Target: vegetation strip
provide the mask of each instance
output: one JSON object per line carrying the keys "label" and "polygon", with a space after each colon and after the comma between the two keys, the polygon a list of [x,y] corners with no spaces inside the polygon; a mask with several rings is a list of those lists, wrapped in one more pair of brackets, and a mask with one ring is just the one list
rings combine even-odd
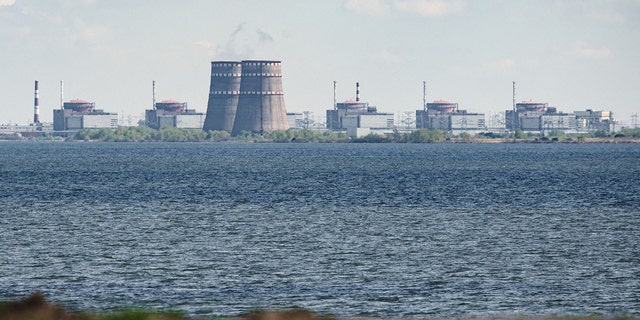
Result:
{"label": "vegetation strip", "polygon": [[[339,319],[330,315],[317,315],[309,311],[297,308],[275,311],[255,310],[249,313],[235,317],[228,317],[192,318],[179,311],[157,311],[142,309],[132,309],[103,314],[95,314],[79,312],[74,312],[47,302],[42,292],[36,292],[22,300],[10,301],[0,301],[0,320],[7,320],[197,320],[212,319],[221,320],[225,319],[234,320],[335,320]],[[640,318],[627,316],[607,317],[590,315],[588,316],[542,317],[517,317],[512,320],[597,320],[601,319],[618,320],[640,320]],[[509,320],[509,318],[497,318],[493,317],[485,319],[500,320]],[[361,318],[357,317],[349,319],[371,320],[377,318]]]}
{"label": "vegetation strip", "polygon": [[99,141],[122,142],[227,142],[231,141],[250,142],[275,142],[279,143],[324,142],[336,143],[341,142],[386,143],[428,143],[451,142],[478,143],[492,143],[531,142],[535,143],[550,142],[578,143],[585,142],[640,142],[640,129],[624,129],[616,133],[610,133],[603,130],[582,134],[564,134],[559,131],[543,137],[518,130],[514,134],[500,135],[489,133],[480,133],[473,136],[467,132],[452,136],[448,131],[420,129],[406,133],[396,132],[386,135],[370,134],[360,138],[352,139],[348,138],[344,132],[301,130],[290,129],[261,134],[243,131],[236,136],[231,136],[227,131],[205,131],[194,129],[181,129],[173,127],[167,127],[157,130],[140,126],[138,127],[126,127],[118,129],[83,129],[65,140],[70,141]]}

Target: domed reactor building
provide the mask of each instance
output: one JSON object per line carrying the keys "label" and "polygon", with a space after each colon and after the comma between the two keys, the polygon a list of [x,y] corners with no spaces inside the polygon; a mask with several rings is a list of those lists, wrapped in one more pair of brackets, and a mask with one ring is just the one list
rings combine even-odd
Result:
{"label": "domed reactor building", "polygon": [[271,132],[277,130],[287,130],[289,126],[286,113],[282,84],[281,61],[248,60],[240,62],[216,61],[212,62],[212,70],[210,90],[207,114],[203,130],[225,130],[236,136],[243,131],[262,133]]}

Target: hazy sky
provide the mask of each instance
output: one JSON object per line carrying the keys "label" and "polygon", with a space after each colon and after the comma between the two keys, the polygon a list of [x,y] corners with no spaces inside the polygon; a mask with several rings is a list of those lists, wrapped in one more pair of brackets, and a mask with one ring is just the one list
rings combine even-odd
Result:
{"label": "hazy sky", "polygon": [[60,106],[59,82],[64,79],[64,101],[78,98],[96,102],[97,108],[137,117],[152,105],[152,80],[157,81],[157,100],[176,99],[201,112],[206,112],[211,60],[281,60],[286,107],[289,112],[311,111],[320,116],[333,104],[333,80],[338,82],[338,101],[354,98],[356,81],[360,82],[362,99],[384,112],[414,111],[422,106],[422,82],[427,81],[428,101],[445,98],[472,112],[496,113],[512,107],[512,80],[517,82],[517,100],[541,100],[565,112],[590,108],[614,111],[616,118],[628,123],[632,113],[640,113],[640,0],[273,0],[220,1],[212,0],[0,0],[0,123],[29,123],[33,109],[33,80],[40,80],[41,121],[52,122],[52,109]]}

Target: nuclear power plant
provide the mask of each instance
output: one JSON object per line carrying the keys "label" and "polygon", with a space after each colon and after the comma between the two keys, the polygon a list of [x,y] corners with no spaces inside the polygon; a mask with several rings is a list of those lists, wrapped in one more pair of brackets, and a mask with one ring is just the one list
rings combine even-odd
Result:
{"label": "nuclear power plant", "polygon": [[286,112],[282,84],[281,61],[246,60],[241,62],[223,61],[211,61],[211,79],[207,114],[204,125],[202,130],[223,130],[229,132],[233,135],[237,135],[243,131],[248,131],[262,133],[278,130],[287,130],[289,127]]}
{"label": "nuclear power plant", "polygon": [[[484,114],[468,112],[460,109],[458,103],[439,99],[427,103],[427,82],[423,82],[423,98],[421,110],[416,110],[414,118],[409,111],[401,121],[403,128],[397,125],[393,113],[381,113],[373,106],[361,99],[359,82],[355,82],[355,98],[337,103],[337,82],[333,81],[333,110],[326,110],[326,122],[317,121],[310,117],[311,112],[286,114],[282,84],[281,61],[247,60],[242,61],[211,61],[211,78],[206,119],[204,114],[188,108],[187,103],[174,100],[166,100],[156,103],[155,84],[153,80],[153,108],[145,112],[144,125],[156,129],[168,127],[225,131],[237,136],[244,132],[265,133],[292,128],[318,130],[324,125],[327,130],[345,132],[348,137],[356,138],[372,134],[388,135],[415,129],[439,130],[446,131],[453,135],[464,133],[476,134],[495,133],[502,135],[519,130],[527,134],[552,135],[559,133],[586,133],[599,131],[614,132],[620,122],[614,119],[612,111],[589,109],[571,112],[562,112],[546,103],[533,100],[516,103],[515,85],[513,81],[512,110],[505,110],[503,115],[494,115],[492,125],[487,125]],[[60,109],[53,109],[53,122],[43,122],[40,116],[40,82],[35,80],[33,90],[33,122],[28,125],[0,124],[0,137],[15,134],[21,137],[39,137],[46,133],[58,136],[67,136],[82,129],[115,129],[119,127],[118,114],[96,109],[95,103],[78,99],[64,101],[63,81],[60,81]],[[637,129],[635,121],[632,128]]]}

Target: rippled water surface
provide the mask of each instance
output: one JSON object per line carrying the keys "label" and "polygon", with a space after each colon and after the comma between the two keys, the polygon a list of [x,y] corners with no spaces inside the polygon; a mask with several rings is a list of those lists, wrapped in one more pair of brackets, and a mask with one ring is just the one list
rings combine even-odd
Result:
{"label": "rippled water surface", "polygon": [[97,311],[129,306],[178,309],[198,315],[232,315],[258,308],[300,307],[341,316],[446,317],[536,315],[640,315],[640,144],[437,144],[433,145],[367,144],[75,143],[19,143],[0,143],[0,299],[10,299],[41,289],[49,299],[74,308]]}

